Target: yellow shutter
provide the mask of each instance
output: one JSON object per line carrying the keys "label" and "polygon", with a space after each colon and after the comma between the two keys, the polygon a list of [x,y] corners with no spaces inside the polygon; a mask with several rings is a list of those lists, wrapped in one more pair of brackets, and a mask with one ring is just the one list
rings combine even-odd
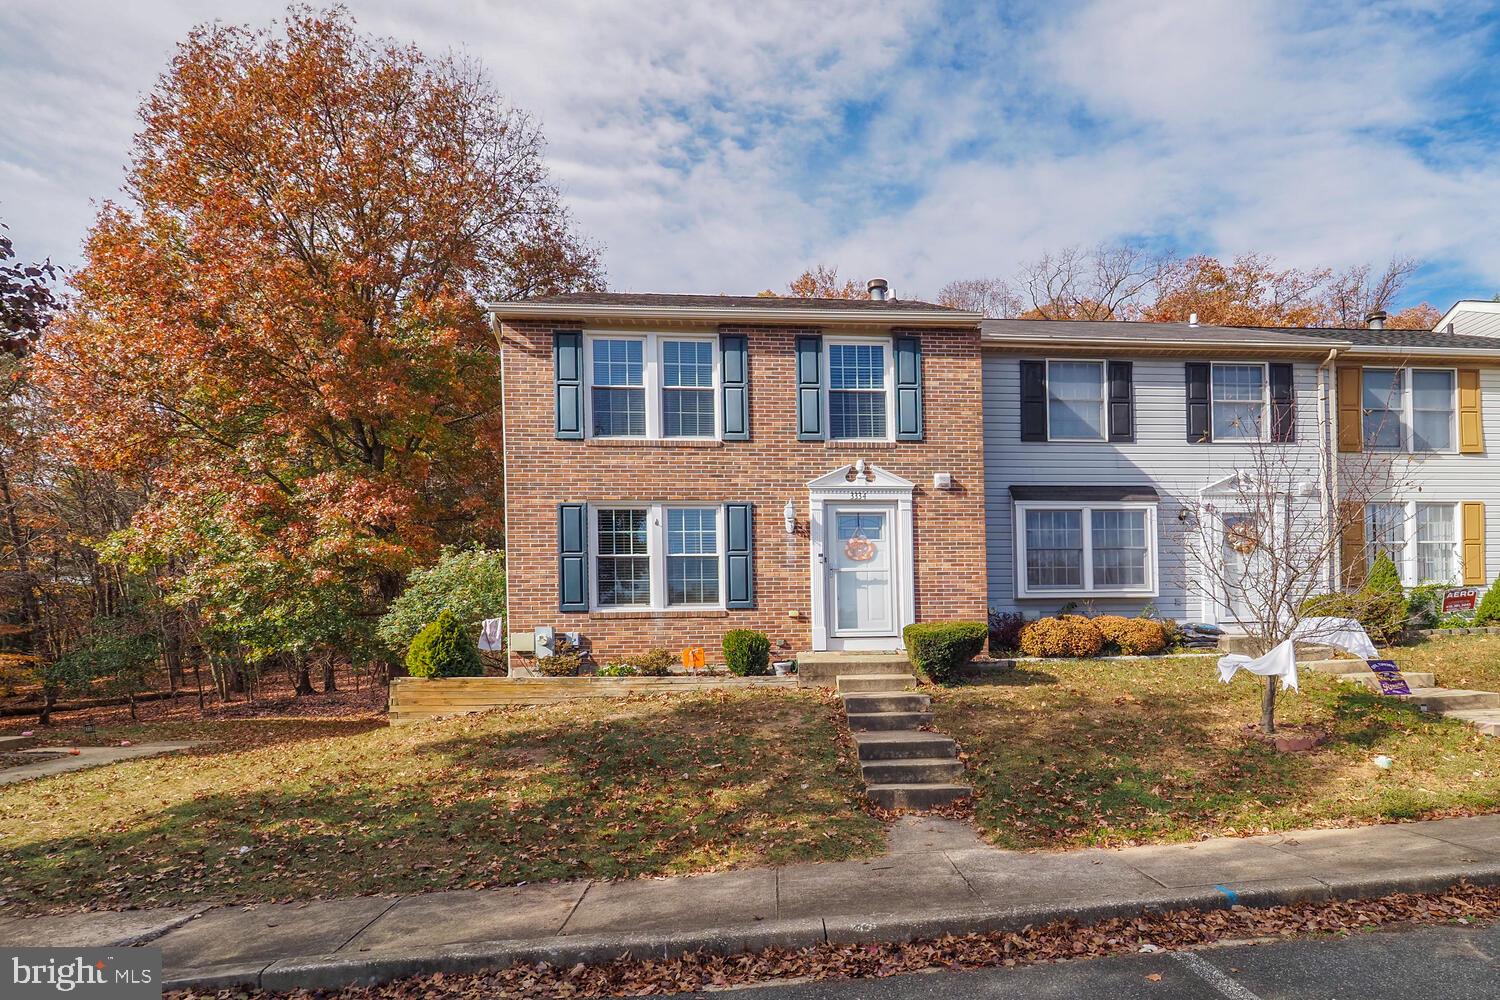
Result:
{"label": "yellow shutter", "polygon": [[1364,583],[1366,570],[1364,505],[1346,501],[1340,504],[1341,532],[1340,560],[1342,581],[1345,588],[1356,589]]}
{"label": "yellow shutter", "polygon": [[1463,537],[1463,583],[1467,586],[1482,586],[1487,582],[1486,567],[1485,526],[1485,505],[1481,502],[1463,502],[1462,507]]}
{"label": "yellow shutter", "polygon": [[1361,451],[1362,427],[1361,397],[1362,393],[1362,367],[1338,367],[1336,379],[1337,407],[1337,439],[1339,452],[1357,452]]}
{"label": "yellow shutter", "polygon": [[1462,454],[1481,454],[1484,450],[1482,420],[1482,399],[1479,370],[1474,369],[1460,369],[1457,373],[1458,401],[1459,449]]}

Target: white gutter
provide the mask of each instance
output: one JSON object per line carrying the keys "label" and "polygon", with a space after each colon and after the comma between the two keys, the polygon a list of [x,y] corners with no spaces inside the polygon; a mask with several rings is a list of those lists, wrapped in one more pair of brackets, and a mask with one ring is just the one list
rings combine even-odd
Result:
{"label": "white gutter", "polygon": [[482,307],[495,317],[535,319],[570,318],[673,321],[678,322],[886,326],[926,325],[976,326],[984,319],[982,313],[958,310],[848,309],[829,308],[697,306],[516,302],[482,302]]}

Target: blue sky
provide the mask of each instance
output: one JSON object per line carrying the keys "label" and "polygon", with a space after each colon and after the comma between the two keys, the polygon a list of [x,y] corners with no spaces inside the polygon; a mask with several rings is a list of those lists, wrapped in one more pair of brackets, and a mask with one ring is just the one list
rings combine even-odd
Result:
{"label": "blue sky", "polygon": [[[1136,3],[1129,0],[981,5],[893,0],[758,3],[530,2],[354,0],[347,5],[366,30],[480,58],[507,97],[539,116],[549,140],[549,163],[583,230],[604,245],[611,286],[623,290],[746,292],[781,286],[812,262],[834,263],[848,277],[886,276],[903,296],[931,295],[949,278],[1004,276],[1047,249],[1132,239],[1184,253],[1268,253],[1287,265],[1339,267],[1407,254],[1428,262],[1399,305],[1490,296],[1500,290],[1500,212],[1499,15],[1489,4],[1281,3],[1252,0]],[[0,143],[0,214],[22,254],[74,264],[97,202],[118,192],[137,104],[191,24],[216,16],[264,26],[283,6],[254,0],[221,5],[160,0],[10,0],[0,7],[0,85],[9,98]]]}

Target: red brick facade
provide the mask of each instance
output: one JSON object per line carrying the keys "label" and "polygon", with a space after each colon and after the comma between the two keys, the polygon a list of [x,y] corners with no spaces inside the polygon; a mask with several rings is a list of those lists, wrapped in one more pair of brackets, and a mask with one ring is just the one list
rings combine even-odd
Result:
{"label": "red brick facade", "polygon": [[[986,613],[986,563],[980,347],[978,327],[912,330],[920,337],[923,354],[924,441],[854,445],[797,440],[794,337],[823,331],[804,327],[720,326],[717,330],[748,335],[751,440],[735,442],[557,440],[554,436],[553,330],[599,325],[550,319],[545,322],[502,321],[509,609],[511,633],[546,625],[583,633],[600,663],[653,647],[706,646],[710,662],[720,662],[722,633],[731,628],[763,629],[772,639],[774,655],[811,649],[811,597],[807,482],[860,459],[915,483],[913,502],[916,620],[983,619]],[[692,502],[717,503],[754,502],[754,572],[756,607],[752,610],[560,613],[558,587],[558,503]],[[797,505],[797,534],[786,534],[782,510],[789,499]],[[933,490],[933,473],[951,473],[952,490]]]}

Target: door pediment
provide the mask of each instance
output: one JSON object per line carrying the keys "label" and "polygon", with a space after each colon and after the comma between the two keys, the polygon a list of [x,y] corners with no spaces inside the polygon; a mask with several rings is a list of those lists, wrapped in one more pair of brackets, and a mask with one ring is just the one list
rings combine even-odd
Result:
{"label": "door pediment", "polygon": [[808,487],[812,494],[833,499],[853,493],[862,493],[865,497],[882,496],[903,496],[909,499],[914,487],[914,483],[878,467],[861,461],[838,468],[809,482]]}

